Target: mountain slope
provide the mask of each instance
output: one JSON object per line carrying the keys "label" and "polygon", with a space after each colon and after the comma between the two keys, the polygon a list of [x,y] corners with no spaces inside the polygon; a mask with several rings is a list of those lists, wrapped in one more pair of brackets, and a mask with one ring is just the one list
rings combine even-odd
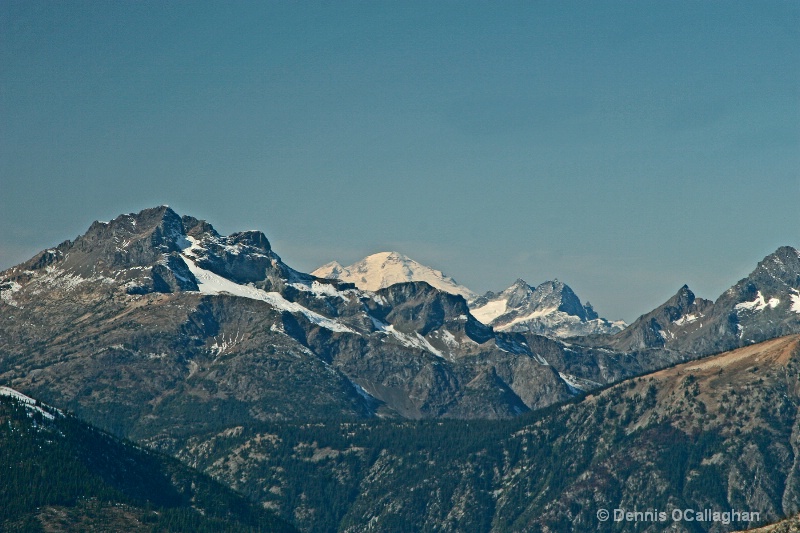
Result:
{"label": "mountain slope", "polygon": [[[492,422],[410,421],[273,425],[244,428],[190,440],[178,455],[278,510],[302,501],[303,518],[296,523],[310,530],[335,529],[346,531],[437,529],[443,531],[730,531],[776,520],[800,511],[800,336],[794,334],[631,379],[576,401],[509,420]],[[667,518],[643,523],[597,520],[599,509],[664,510]],[[672,521],[673,510],[746,511],[730,522]],[[335,502],[318,495],[340,493]],[[252,474],[243,481],[240,475],[242,468]],[[334,514],[321,511],[329,506],[336,508]],[[291,456],[281,450],[296,450]]]}
{"label": "mountain slope", "polygon": [[534,288],[519,278],[512,286],[498,294],[489,293],[471,302],[470,307],[473,314],[481,321],[499,331],[529,331],[537,334],[555,337],[568,337],[595,334],[611,334],[622,330],[626,325],[621,321],[613,322],[600,318],[589,303],[583,304],[569,286],[557,280],[545,282]]}
{"label": "mountain slope", "polygon": [[3,386],[0,390],[0,468],[3,473],[3,489],[0,493],[0,530],[84,530],[101,529],[123,531],[167,530],[172,531],[295,531],[291,526],[205,476],[190,470],[175,460],[148,452],[130,443],[122,442],[72,417]]}
{"label": "mountain slope", "polygon": [[349,266],[345,267],[334,261],[320,267],[312,272],[312,275],[322,278],[334,279],[354,284],[362,290],[375,291],[397,283],[423,281],[442,291],[462,296],[468,301],[474,299],[477,295],[451,278],[439,271],[421,264],[408,257],[396,252],[380,252],[369,256]]}

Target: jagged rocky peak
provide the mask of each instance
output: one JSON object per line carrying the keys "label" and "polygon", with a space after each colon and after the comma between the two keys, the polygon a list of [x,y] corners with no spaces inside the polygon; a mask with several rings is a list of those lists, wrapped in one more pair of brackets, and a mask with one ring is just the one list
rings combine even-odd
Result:
{"label": "jagged rocky peak", "polygon": [[[791,246],[783,246],[764,258],[748,276],[742,279],[721,295],[715,303],[719,309],[737,315],[736,321],[741,325],[743,321],[767,314],[788,315],[792,319],[800,316],[800,252]],[[766,320],[775,323],[775,316]],[[766,324],[758,324],[760,328]]]}
{"label": "jagged rocky peak", "polygon": [[696,298],[694,293],[689,289],[688,285],[684,284],[673,297],[672,297],[662,306],[668,319],[672,321],[678,320],[694,303]]}
{"label": "jagged rocky peak", "polygon": [[190,216],[180,216],[168,206],[163,205],[133,213],[120,215],[109,222],[94,221],[84,234],[71,241],[66,241],[54,249],[46,250],[14,270],[9,278],[19,282],[25,282],[33,277],[36,271],[46,269],[50,278],[72,279],[72,284],[91,279],[103,280],[108,285],[122,285],[128,294],[165,293],[198,290],[198,281],[192,273],[192,268],[199,267],[238,283],[259,283],[259,288],[280,289],[289,281],[312,280],[311,276],[298,273],[284,264],[278,255],[273,252],[266,236],[261,231],[244,231],[222,237],[209,222]]}
{"label": "jagged rocky peak", "polygon": [[195,238],[201,238],[202,236],[207,234],[213,237],[220,237],[220,236],[213,226],[207,222],[188,215],[181,216],[181,219],[183,228],[186,235]]}
{"label": "jagged rocky peak", "polygon": [[234,245],[240,245],[249,246],[267,252],[271,252],[271,246],[266,236],[261,231],[253,230],[246,231],[231,234],[229,237],[230,242]]}
{"label": "jagged rocky peak", "polygon": [[516,307],[525,303],[530,299],[535,289],[522,279],[518,278],[510,287],[500,293],[501,295],[506,301],[509,307]]}
{"label": "jagged rocky peak", "polygon": [[779,248],[773,253],[765,257],[747,277],[741,280],[729,290],[729,294],[750,299],[756,298],[760,290],[764,297],[773,296],[780,298],[789,291],[800,289],[800,251],[790,246],[784,246]]}
{"label": "jagged rocky peak", "polygon": [[714,308],[714,303],[708,300],[697,298],[687,285],[683,285],[677,292],[664,303],[648,313],[641,316],[632,324],[609,340],[610,344],[616,348],[625,351],[633,351],[676,346],[698,332],[708,323]]}
{"label": "jagged rocky peak", "polygon": [[597,314],[589,304],[584,305],[579,298],[570,287],[557,279],[545,282],[536,287],[535,294],[540,303],[540,307],[551,307],[556,306],[557,310],[579,318],[583,321],[593,320],[598,318]]}
{"label": "jagged rocky peak", "polygon": [[544,282],[534,288],[520,278],[510,287],[498,294],[490,292],[472,301],[470,306],[477,319],[499,331],[527,331],[551,337],[564,337],[580,335],[613,333],[622,329],[625,325],[621,321],[613,322],[600,318],[589,303],[583,304],[571,288],[557,279]]}
{"label": "jagged rocky peak", "polygon": [[373,254],[351,265],[345,267],[335,261],[326,264],[313,271],[312,275],[322,278],[336,279],[354,284],[362,290],[375,291],[399,283],[423,281],[438,289],[453,294],[461,295],[467,300],[473,300],[477,295],[467,288],[458,284],[454,279],[433,268],[423,265],[399,252],[391,251]]}
{"label": "jagged rocky peak", "polygon": [[800,281],[800,251],[790,246],[782,246],[759,263],[757,270],[762,269],[774,274],[780,273],[788,277],[787,281],[797,285]]}
{"label": "jagged rocky peak", "polygon": [[80,276],[88,277],[98,274],[108,274],[122,268],[150,267],[164,259],[165,254],[180,253],[184,231],[181,219],[169,206],[160,206],[135,213],[121,215],[108,222],[95,221],[84,235],[78,237],[73,241],[67,241],[57,248],[62,260],[60,267]]}

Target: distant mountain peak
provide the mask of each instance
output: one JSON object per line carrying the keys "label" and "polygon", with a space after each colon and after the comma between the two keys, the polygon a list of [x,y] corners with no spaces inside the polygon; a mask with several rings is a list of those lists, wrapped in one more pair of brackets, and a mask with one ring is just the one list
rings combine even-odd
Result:
{"label": "distant mountain peak", "polygon": [[680,309],[681,311],[687,308],[693,304],[696,298],[694,293],[689,289],[688,285],[684,284],[675,295],[670,298],[664,305],[674,307]]}
{"label": "distant mountain peak", "polygon": [[332,261],[328,263],[317,268],[314,275],[322,278],[339,279],[338,277],[342,272],[344,268],[341,264],[336,261]]}
{"label": "distant mountain peak", "polygon": [[602,333],[615,333],[623,328],[625,323],[619,322],[614,323],[599,317],[590,304],[583,304],[571,288],[557,278],[542,283],[534,288],[521,279],[517,279],[512,285],[500,293],[489,293],[472,301],[472,312],[480,321],[501,331],[528,331],[547,336],[563,337]]}
{"label": "distant mountain peak", "polygon": [[311,272],[315,277],[334,279],[355,284],[359,288],[363,290],[374,291],[399,283],[423,281],[438,289],[448,293],[460,295],[467,300],[474,299],[477,295],[467,288],[458,284],[454,279],[437,270],[422,264],[397,251],[386,251],[372,254],[357,262],[345,267],[335,261],[326,264]]}

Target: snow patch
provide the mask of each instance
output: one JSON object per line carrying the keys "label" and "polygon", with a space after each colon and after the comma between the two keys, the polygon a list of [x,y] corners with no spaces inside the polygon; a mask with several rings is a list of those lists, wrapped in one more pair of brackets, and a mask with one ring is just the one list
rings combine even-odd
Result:
{"label": "snow patch", "polygon": [[539,363],[545,366],[550,366],[548,361],[545,359],[539,354],[534,352],[532,355],[537,361]]}
{"label": "snow patch", "polygon": [[20,284],[14,281],[6,283],[4,287],[0,289],[0,298],[7,304],[16,307],[20,307],[13,299],[13,294],[19,291],[22,287]]}
{"label": "snow patch", "polygon": [[560,377],[566,384],[569,389],[571,394],[576,395],[581,394],[584,390],[579,382],[571,375],[560,372],[557,373]]}
{"label": "snow patch", "polygon": [[[520,317],[518,317],[507,323],[495,328],[500,331],[506,330],[512,327],[516,324],[544,317],[555,313],[559,310],[555,307],[550,307],[548,308],[541,309],[527,315]],[[577,317],[572,317],[572,315],[567,315],[563,313],[568,319],[573,318],[578,322],[581,320]]]}
{"label": "snow patch", "polygon": [[481,307],[477,308],[471,310],[471,313],[476,319],[484,324],[489,325],[491,321],[505,313],[507,309],[507,300],[497,300],[495,301],[491,301]]}
{"label": "snow patch", "polygon": [[349,296],[356,292],[351,289],[343,291],[338,290],[334,285],[327,283],[321,283],[318,281],[314,281],[309,284],[300,282],[288,284],[291,286],[299,290],[312,293],[316,298],[337,297],[345,301],[349,301]]}
{"label": "snow patch", "polygon": [[403,333],[395,329],[393,325],[384,323],[369,314],[369,316],[377,330],[382,332],[395,338],[403,345],[410,348],[414,348],[429,352],[441,358],[445,358],[443,354],[429,343],[428,340],[416,332],[412,335]]}
{"label": "snow patch", "polygon": [[234,296],[263,301],[280,310],[292,313],[300,313],[307,317],[312,323],[335,332],[358,333],[339,322],[323,316],[306,308],[299,304],[287,300],[278,292],[269,292],[247,285],[241,285],[200,267],[193,260],[194,255],[184,252],[183,256],[189,269],[197,280],[200,293],[210,295],[228,294]]}
{"label": "snow patch", "polygon": [[214,351],[216,356],[218,356],[228,351],[238,344],[244,337],[240,335],[238,329],[236,335],[228,334],[226,339],[226,333],[219,336],[221,338],[214,337],[214,344],[210,348]]}
{"label": "snow patch", "polygon": [[365,389],[358,384],[351,380],[349,380],[352,385],[358,394],[368,401],[372,401],[376,399],[370,395]]}
{"label": "snow patch", "polygon": [[780,303],[780,300],[776,298],[770,298],[767,302],[765,299],[760,290],[759,292],[758,290],[756,299],[751,302],[745,302],[735,305],[736,310],[762,311],[768,307],[773,308],[777,307]]}
{"label": "snow patch", "polygon": [[454,335],[450,331],[446,330],[442,330],[441,334],[441,338],[444,343],[448,346],[452,348],[456,348],[459,346],[457,341]]}
{"label": "snow patch", "polygon": [[681,326],[692,323],[705,316],[701,314],[687,314],[672,323],[678,326]]}
{"label": "snow patch", "polygon": [[790,310],[796,313],[800,314],[800,292],[795,289],[792,289],[793,294],[790,295],[792,303]]}

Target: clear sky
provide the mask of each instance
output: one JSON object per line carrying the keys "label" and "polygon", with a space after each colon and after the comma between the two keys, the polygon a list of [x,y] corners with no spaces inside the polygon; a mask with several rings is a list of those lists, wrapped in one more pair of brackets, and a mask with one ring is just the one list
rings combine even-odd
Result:
{"label": "clear sky", "polygon": [[800,246],[800,10],[798,2],[669,1],[434,2],[41,2],[0,2],[0,270],[17,264],[41,250],[84,232],[92,222],[166,203],[180,213],[207,219],[223,233],[260,228],[287,263],[305,272],[334,259],[346,265],[377,251],[396,250],[445,272],[477,292],[503,289],[520,277],[533,284],[558,277],[607,318],[632,320],[663,302],[686,282],[699,296],[714,299],[780,245]]}

